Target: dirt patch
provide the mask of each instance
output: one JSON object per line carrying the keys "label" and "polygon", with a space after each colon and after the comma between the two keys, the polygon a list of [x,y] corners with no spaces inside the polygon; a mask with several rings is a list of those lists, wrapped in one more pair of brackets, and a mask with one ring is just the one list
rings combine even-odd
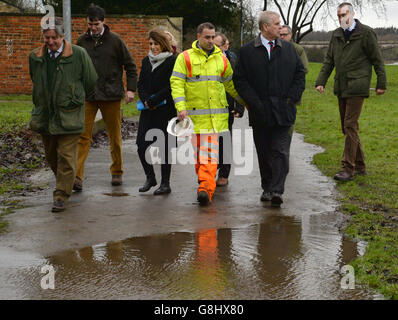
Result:
{"label": "dirt patch", "polygon": [[[10,132],[0,133],[0,167],[5,178],[15,177],[33,169],[41,168],[47,166],[45,159],[44,149],[40,135],[28,129],[15,128],[15,130]],[[137,133],[138,125],[136,121],[127,119],[122,121],[122,140],[135,139]],[[105,130],[101,130],[97,134],[93,136],[92,147],[97,148],[104,146],[109,145],[109,140]]]}
{"label": "dirt patch", "polygon": [[3,170],[4,168],[21,169],[29,169],[33,167],[36,168],[45,166],[44,162],[45,158],[43,145],[42,144],[40,135],[28,129],[14,129],[16,130],[0,134],[0,166]]}
{"label": "dirt patch", "polygon": [[[124,140],[135,139],[137,134],[138,127],[138,123],[134,120],[128,119],[123,119],[122,122],[122,129],[121,127],[122,135],[122,139]],[[98,148],[104,146],[109,145],[109,141],[108,136],[106,132],[106,130],[102,130],[97,133],[97,134],[93,136],[91,147],[94,148]]]}

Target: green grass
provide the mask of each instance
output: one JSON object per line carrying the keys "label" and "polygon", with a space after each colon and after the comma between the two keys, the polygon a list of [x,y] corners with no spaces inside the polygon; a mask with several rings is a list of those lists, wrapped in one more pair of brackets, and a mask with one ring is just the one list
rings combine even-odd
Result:
{"label": "green grass", "polygon": [[[372,90],[370,98],[365,101],[359,122],[361,142],[365,153],[368,175],[363,177],[358,176],[351,182],[337,184],[338,189],[343,196],[341,210],[352,217],[344,232],[354,238],[360,238],[368,241],[368,247],[364,256],[358,258],[352,262],[356,272],[356,280],[378,290],[388,298],[398,299],[398,223],[395,219],[398,215],[398,145],[397,141],[398,133],[398,109],[396,105],[398,98],[398,66],[386,66],[388,85],[386,94],[378,97]],[[329,79],[324,95],[320,95],[313,86],[322,64],[311,63],[302,105],[298,107],[298,113],[295,128],[298,132],[303,133],[307,142],[325,147],[325,152],[318,154],[314,157],[314,163],[327,175],[332,177],[340,168],[341,158],[344,146],[344,137],[341,130],[337,99],[333,94],[333,74]],[[375,87],[376,78],[374,74],[371,87]]]}
{"label": "green grass", "polygon": [[136,99],[135,101],[128,104],[125,104],[124,100],[122,101],[123,117],[126,118],[132,117],[139,116],[140,112],[140,111],[137,110],[136,102],[138,98],[136,94]]}
{"label": "green grass", "polygon": [[[31,96],[27,96],[23,95],[19,96],[0,96],[0,133],[9,132],[7,131],[15,130],[15,128],[21,128],[26,127],[31,115],[31,111],[33,107],[33,103],[31,101]],[[122,105],[123,113],[123,117],[127,118],[135,116],[139,116],[140,111],[138,111],[136,106],[136,102],[130,103],[126,105],[123,99]]]}
{"label": "green grass", "polygon": [[31,102],[29,103],[22,101],[11,101],[7,102],[0,102],[0,133],[2,133],[15,130],[15,127],[21,128],[26,126],[30,118],[31,112],[33,105]]}
{"label": "green grass", "polygon": [[31,95],[21,95],[23,94],[17,95],[1,95],[0,93],[0,101],[8,100],[11,101],[22,101],[31,102],[32,100]]}
{"label": "green grass", "polygon": [[0,203],[0,234],[6,231],[8,226],[8,222],[2,219],[5,216],[13,212],[18,209],[23,208],[23,206],[19,203],[22,201],[18,200],[1,200]]}
{"label": "green grass", "polygon": [[[0,134],[9,133],[16,134],[27,127],[33,105],[30,95],[12,95],[8,96],[0,95]],[[22,207],[7,199],[7,196],[19,191],[29,188],[29,186],[22,182],[21,178],[24,172],[29,171],[35,165],[27,165],[22,167],[13,166],[9,168],[0,167],[0,233],[6,231],[7,226],[7,222],[2,219],[2,217],[12,212],[16,209]],[[6,146],[0,145],[0,149]]]}

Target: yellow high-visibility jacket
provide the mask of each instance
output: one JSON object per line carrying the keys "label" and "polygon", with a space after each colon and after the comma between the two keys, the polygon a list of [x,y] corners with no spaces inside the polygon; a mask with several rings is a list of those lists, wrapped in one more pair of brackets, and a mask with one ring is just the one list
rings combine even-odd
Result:
{"label": "yellow high-visibility jacket", "polygon": [[228,123],[229,113],[225,90],[240,103],[244,105],[246,104],[238,95],[234,87],[232,79],[233,70],[228,60],[224,56],[221,50],[216,45],[213,52],[208,56],[206,52],[201,49],[197,46],[197,41],[192,43],[192,48],[180,54],[177,58],[170,81],[175,106],[178,112],[186,110],[194,125],[194,133],[210,133],[228,131]]}

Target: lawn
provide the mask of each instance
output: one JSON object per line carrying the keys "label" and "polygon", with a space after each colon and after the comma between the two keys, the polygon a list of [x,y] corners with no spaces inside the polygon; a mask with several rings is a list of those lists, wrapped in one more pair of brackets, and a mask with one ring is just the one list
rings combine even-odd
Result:
{"label": "lawn", "polygon": [[[378,290],[388,298],[398,299],[398,172],[397,168],[398,152],[398,110],[397,106],[398,96],[398,66],[386,66],[388,85],[386,94],[378,97],[372,90],[370,98],[365,101],[359,122],[361,142],[364,148],[367,166],[368,175],[363,177],[356,176],[354,181],[345,183],[338,183],[337,188],[343,196],[341,210],[349,215],[351,219],[344,231],[351,237],[364,239],[369,242],[365,255],[352,262],[356,272],[356,280]],[[322,64],[312,63],[307,78],[307,88],[304,94],[302,105],[298,107],[298,114],[295,128],[297,132],[303,133],[307,142],[322,146],[326,151],[314,157],[314,162],[322,172],[331,177],[340,170],[340,163],[344,145],[344,137],[341,131],[337,100],[333,93],[333,74],[329,79],[325,92],[322,96],[315,89],[314,84]],[[376,77],[374,73],[372,87],[375,87]]]}
{"label": "lawn", "polygon": [[31,101],[5,101],[7,96],[0,96],[0,133],[8,132],[16,129],[17,128],[22,128],[26,126],[30,118],[30,113],[32,109],[33,105]]}
{"label": "lawn", "polygon": [[[0,133],[8,132],[17,128],[21,128],[25,127],[29,121],[31,112],[33,105],[31,98],[31,96],[23,95],[14,95],[10,96],[4,95],[0,95]],[[136,108],[136,102],[130,103],[126,105],[123,100],[122,106],[123,110],[123,116],[126,118],[139,115],[139,112]]]}

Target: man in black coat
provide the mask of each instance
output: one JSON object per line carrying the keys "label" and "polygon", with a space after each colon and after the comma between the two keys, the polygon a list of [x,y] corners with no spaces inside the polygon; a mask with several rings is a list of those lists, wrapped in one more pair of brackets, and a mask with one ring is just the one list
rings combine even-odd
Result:
{"label": "man in black coat", "polygon": [[254,40],[241,48],[240,55],[233,77],[234,84],[239,94],[248,105],[249,123],[253,130],[253,136],[257,152],[260,170],[263,193],[260,201],[271,201],[272,206],[279,206],[283,202],[282,195],[284,191],[285,180],[289,170],[289,158],[291,135],[291,128],[294,124],[296,117],[296,103],[300,100],[305,87],[305,71],[302,63],[294,47],[290,42],[284,41],[279,38],[281,27],[280,18],[277,13],[270,11],[264,11],[260,14],[259,21],[260,35]]}

